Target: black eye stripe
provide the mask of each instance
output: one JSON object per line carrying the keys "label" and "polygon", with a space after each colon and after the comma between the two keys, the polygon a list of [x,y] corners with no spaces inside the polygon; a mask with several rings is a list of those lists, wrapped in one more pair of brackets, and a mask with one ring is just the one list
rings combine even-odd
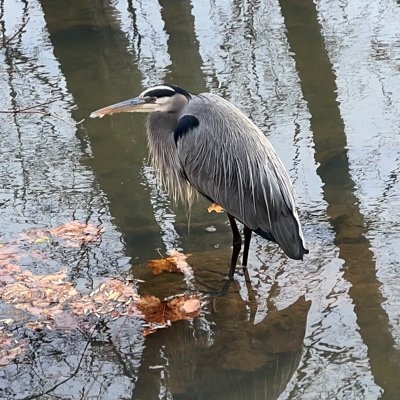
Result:
{"label": "black eye stripe", "polygon": [[174,95],[175,93],[175,91],[166,89],[155,89],[147,92],[145,94],[146,97],[154,97],[158,98],[165,97],[170,97]]}
{"label": "black eye stripe", "polygon": [[171,97],[178,93],[179,94],[184,95],[189,101],[191,98],[191,96],[186,90],[176,86],[172,85],[164,85],[164,87],[159,87],[151,88],[146,91],[142,93],[142,96],[147,97],[153,97],[158,98],[167,97]]}

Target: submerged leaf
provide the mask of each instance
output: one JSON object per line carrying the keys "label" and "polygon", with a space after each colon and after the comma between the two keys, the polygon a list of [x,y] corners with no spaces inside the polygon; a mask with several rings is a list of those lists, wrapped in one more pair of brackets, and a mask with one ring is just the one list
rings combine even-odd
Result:
{"label": "submerged leaf", "polygon": [[179,272],[177,266],[166,257],[166,258],[151,260],[149,261],[148,265],[152,271],[154,275],[158,275],[162,273],[163,271],[174,272]]}
{"label": "submerged leaf", "polygon": [[154,275],[159,275],[164,271],[182,273],[187,276],[193,276],[193,270],[189,265],[186,260],[190,255],[186,255],[174,249],[169,251],[168,252],[168,256],[161,259],[150,260],[148,265],[151,269]]}
{"label": "submerged leaf", "polygon": [[153,333],[156,329],[168,327],[173,322],[181,320],[190,320],[200,315],[201,303],[199,297],[192,295],[181,295],[170,299],[161,301],[160,299],[154,296],[143,296],[140,300],[138,307],[139,311],[143,314],[143,318],[147,324],[145,325],[144,336]]}

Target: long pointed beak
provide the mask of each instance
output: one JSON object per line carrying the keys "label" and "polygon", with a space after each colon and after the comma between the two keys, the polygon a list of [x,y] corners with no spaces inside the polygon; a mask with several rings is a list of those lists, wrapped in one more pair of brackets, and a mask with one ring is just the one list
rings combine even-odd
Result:
{"label": "long pointed beak", "polygon": [[101,118],[106,115],[110,115],[115,113],[128,112],[149,112],[152,108],[152,104],[148,102],[150,102],[150,98],[145,98],[137,97],[131,99],[114,104],[105,107],[95,111],[90,114],[91,119],[97,117]]}

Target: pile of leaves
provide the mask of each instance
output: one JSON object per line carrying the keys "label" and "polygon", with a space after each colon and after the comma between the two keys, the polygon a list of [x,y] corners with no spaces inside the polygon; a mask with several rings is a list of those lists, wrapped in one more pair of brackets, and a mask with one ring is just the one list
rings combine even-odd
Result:
{"label": "pile of leaves", "polygon": [[[195,318],[200,315],[201,305],[200,297],[194,295],[182,294],[162,300],[154,296],[139,296],[134,280],[108,279],[88,295],[80,294],[69,281],[66,270],[46,275],[36,275],[29,271],[23,271],[18,263],[20,256],[20,243],[44,243],[56,238],[66,246],[77,246],[98,241],[103,229],[75,221],[47,230],[33,230],[23,233],[17,241],[7,244],[0,244],[0,299],[5,303],[25,312],[28,316],[24,328],[33,330],[54,329],[68,330],[81,328],[99,320],[133,317],[143,319],[143,334],[147,335],[154,332],[158,329],[168,327],[175,321]],[[16,321],[10,318],[0,321],[0,366],[8,363],[24,351],[25,343],[18,340],[6,329]],[[150,266],[155,274],[161,273],[162,268],[154,266],[158,264],[169,266],[167,270],[189,274],[193,273],[186,261],[187,256],[174,250],[170,252],[169,256],[160,260],[151,260]]]}

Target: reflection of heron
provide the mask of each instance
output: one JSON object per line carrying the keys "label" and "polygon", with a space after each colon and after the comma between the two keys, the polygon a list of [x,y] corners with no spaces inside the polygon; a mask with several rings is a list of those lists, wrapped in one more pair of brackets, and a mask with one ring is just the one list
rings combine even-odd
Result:
{"label": "reflection of heron", "polygon": [[272,146],[265,136],[245,115],[229,102],[216,95],[207,93],[193,95],[178,87],[170,85],[160,85],[145,90],[138,97],[103,108],[92,113],[90,117],[98,117],[119,112],[150,112],[147,122],[148,142],[152,163],[170,194],[191,204],[196,190],[212,201],[218,203],[227,211],[233,234],[233,250],[229,274],[229,278],[233,277],[242,241],[235,219],[244,224],[244,242],[243,266],[247,265],[248,252],[252,231],[265,238],[277,243],[290,258],[301,259],[307,253],[295,205],[294,192],[288,174]]}

